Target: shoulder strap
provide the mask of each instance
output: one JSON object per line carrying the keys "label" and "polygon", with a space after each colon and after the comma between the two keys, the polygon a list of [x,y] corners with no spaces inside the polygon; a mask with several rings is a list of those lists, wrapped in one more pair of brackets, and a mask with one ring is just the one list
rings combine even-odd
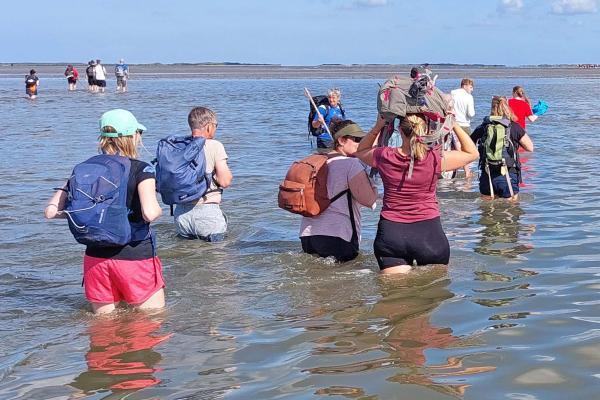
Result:
{"label": "shoulder strap", "polygon": [[359,239],[358,238],[356,226],[352,204],[352,195],[350,189],[345,189],[330,199],[330,204],[337,200],[343,196],[346,195],[348,203],[348,207],[350,220],[352,229],[352,242]]}
{"label": "shoulder strap", "polygon": [[345,115],[345,111],[343,107],[342,103],[338,103],[338,105],[340,109],[340,111],[342,115],[343,119],[346,119]]}
{"label": "shoulder strap", "polygon": [[354,213],[352,205],[352,195],[350,190],[348,188],[347,192],[347,196],[349,213],[352,230],[352,235],[351,242],[358,242],[358,236],[355,222]]}
{"label": "shoulder strap", "polygon": [[328,159],[336,158],[337,157],[344,156],[343,154],[336,152],[332,152],[334,153],[327,153],[326,155]]}

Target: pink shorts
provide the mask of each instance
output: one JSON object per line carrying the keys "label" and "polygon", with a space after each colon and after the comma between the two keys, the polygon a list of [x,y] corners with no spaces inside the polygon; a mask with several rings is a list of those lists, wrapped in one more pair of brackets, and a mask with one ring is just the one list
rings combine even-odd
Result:
{"label": "pink shorts", "polygon": [[84,259],[84,280],[85,294],[88,301],[95,303],[116,303],[123,301],[133,305],[143,303],[159,290],[165,286],[162,271],[162,264],[158,257],[141,260],[122,260],[91,257],[86,255]]}

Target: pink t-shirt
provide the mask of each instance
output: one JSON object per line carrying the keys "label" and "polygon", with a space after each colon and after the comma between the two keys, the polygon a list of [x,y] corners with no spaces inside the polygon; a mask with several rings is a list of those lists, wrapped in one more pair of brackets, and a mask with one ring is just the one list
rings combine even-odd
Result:
{"label": "pink t-shirt", "polygon": [[407,178],[410,164],[410,157],[404,156],[398,153],[398,149],[389,147],[375,148],[373,156],[374,165],[379,171],[384,187],[384,195],[381,216],[388,220],[404,223],[412,223],[432,219],[440,216],[436,193],[438,176],[441,172],[441,163],[440,148],[437,147],[427,153],[425,159],[421,161],[415,160],[411,179]]}

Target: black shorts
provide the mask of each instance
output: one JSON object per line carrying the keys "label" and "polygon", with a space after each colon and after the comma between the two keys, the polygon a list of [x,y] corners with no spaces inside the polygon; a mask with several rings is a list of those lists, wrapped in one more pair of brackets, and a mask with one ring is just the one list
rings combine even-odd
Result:
{"label": "black shorts", "polygon": [[309,236],[301,237],[302,248],[304,252],[311,254],[315,254],[321,257],[334,257],[339,262],[344,262],[349,261],[357,257],[359,249],[358,239],[354,238],[350,243],[338,237],[319,235]]}
{"label": "black shorts", "polygon": [[94,79],[93,77],[89,77],[88,75],[88,84],[91,86],[96,84]]}
{"label": "black shorts", "polygon": [[95,83],[98,87],[106,87],[106,80],[96,80]]}
{"label": "black shorts", "polygon": [[68,77],[70,78],[67,78],[69,84],[75,84],[77,81],[77,79],[73,77]]}
{"label": "black shorts", "polygon": [[378,228],[374,244],[374,252],[380,269],[401,265],[448,264],[450,253],[449,242],[443,230],[439,216],[433,219],[411,223],[402,223],[390,221],[380,217]]}

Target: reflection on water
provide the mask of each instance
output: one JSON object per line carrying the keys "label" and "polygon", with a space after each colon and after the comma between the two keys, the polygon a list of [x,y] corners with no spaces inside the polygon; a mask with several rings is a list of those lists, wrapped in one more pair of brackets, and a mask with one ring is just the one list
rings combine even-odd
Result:
{"label": "reflection on water", "polygon": [[514,258],[527,253],[533,249],[532,236],[536,229],[534,224],[524,224],[520,223],[520,219],[525,213],[519,203],[515,202],[500,200],[482,201],[479,206],[480,210],[479,218],[478,222],[483,228],[479,242],[474,247],[475,252],[485,255],[493,255]]}
{"label": "reflection on water", "polygon": [[89,369],[75,378],[71,386],[80,390],[87,395],[109,390],[118,396],[113,398],[123,398],[138,390],[159,384],[160,380],[153,375],[161,369],[155,367],[162,359],[161,355],[154,347],[168,339],[171,335],[159,334],[163,318],[158,316],[152,316],[141,313],[133,313],[127,312],[124,316],[97,318],[91,321],[86,333],[89,337],[89,349],[85,357]]}
{"label": "reflection on water", "polygon": [[[465,344],[462,339],[454,335],[451,327],[440,325],[432,321],[432,315],[443,302],[453,298],[454,294],[449,290],[450,280],[445,267],[424,268],[409,277],[381,277],[380,282],[380,298],[370,306],[362,305],[334,313],[334,317],[338,322],[354,327],[343,334],[320,337],[313,355],[324,360],[346,355],[348,363],[314,367],[304,370],[314,376],[326,378],[318,380],[327,384],[319,387],[314,393],[320,395],[341,395],[349,398],[368,397],[374,386],[383,398],[428,398],[434,392],[453,397],[464,395],[469,385],[462,383],[444,383],[450,377],[461,377],[493,371],[494,367],[489,365],[465,366],[460,357],[448,357],[443,363],[433,363],[428,360],[428,353],[444,349],[451,349]],[[353,376],[360,373],[369,374],[373,379],[361,380],[351,385],[331,384],[337,381],[343,381],[345,376]],[[417,385],[412,389],[402,389],[403,396],[398,394],[398,384]]]}
{"label": "reflection on water", "polygon": [[439,326],[431,321],[432,314],[443,301],[450,299],[455,295],[447,288],[450,282],[444,267],[427,272],[413,281],[408,281],[406,287],[398,287],[396,282],[387,282],[383,290],[384,297],[373,308],[370,314],[374,316],[382,316],[390,322],[390,328],[383,341],[388,344],[391,358],[406,368],[388,379],[394,382],[420,385],[444,394],[460,396],[464,395],[468,385],[464,384],[448,384],[440,383],[441,379],[451,376],[461,376],[477,374],[494,370],[491,366],[469,367],[463,366],[461,358],[449,357],[445,363],[434,365],[427,361],[427,351],[450,348],[460,345],[460,339],[454,335],[451,327]]}

